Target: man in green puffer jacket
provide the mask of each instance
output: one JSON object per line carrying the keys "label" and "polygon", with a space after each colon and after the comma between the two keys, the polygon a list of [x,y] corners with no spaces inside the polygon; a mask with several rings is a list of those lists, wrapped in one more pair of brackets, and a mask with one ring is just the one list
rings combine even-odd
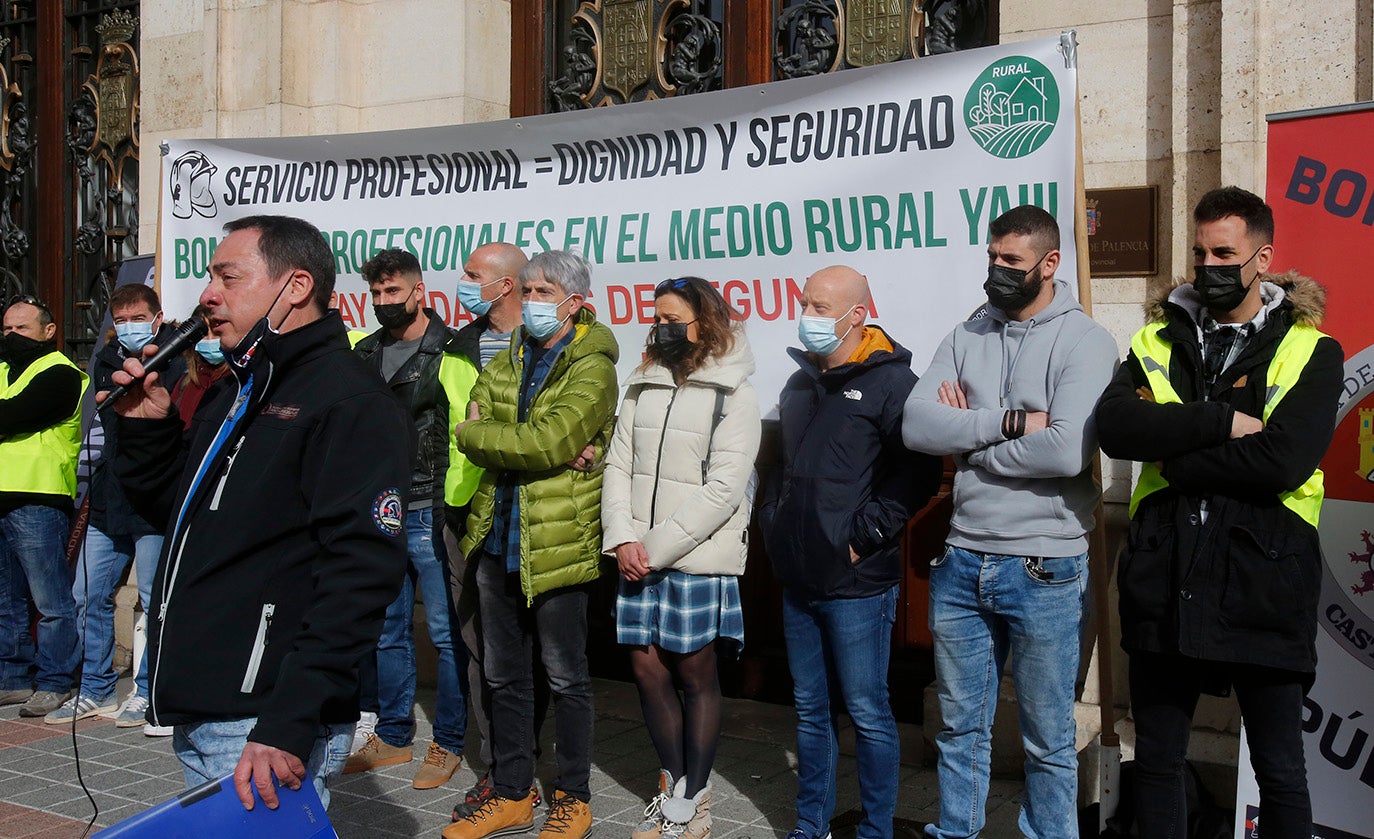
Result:
{"label": "man in green puffer jacket", "polygon": [[525,830],[533,825],[533,768],[531,735],[534,713],[532,650],[536,636],[555,702],[559,780],[540,839],[583,839],[591,825],[589,781],[593,712],[586,649],[587,585],[599,577],[601,470],[578,468],[588,441],[601,451],[609,437],[618,391],[615,366],[619,351],[613,334],[584,304],[590,291],[590,268],[583,258],[566,251],[550,251],[535,256],[520,272],[523,326],[514,333],[511,345],[484,368],[472,390],[468,420],[455,426],[457,448],[485,472],[473,498],[460,552],[477,564],[476,579],[483,636],[485,677],[491,692],[492,796],[472,814],[444,830],[445,839],[474,839]]}

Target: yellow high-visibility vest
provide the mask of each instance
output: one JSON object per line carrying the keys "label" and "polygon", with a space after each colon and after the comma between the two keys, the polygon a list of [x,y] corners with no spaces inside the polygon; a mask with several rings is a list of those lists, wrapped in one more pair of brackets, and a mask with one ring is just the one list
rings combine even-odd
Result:
{"label": "yellow high-visibility vest", "polygon": [[443,353],[438,374],[439,381],[447,397],[449,406],[449,417],[447,431],[449,462],[444,482],[444,499],[447,506],[460,507],[469,502],[477,489],[483,470],[473,464],[457,448],[453,427],[467,418],[470,392],[478,376],[476,365],[465,354]]}
{"label": "yellow high-visibility vest", "polygon": [[[1284,337],[1269,364],[1266,379],[1266,395],[1261,419],[1267,423],[1274,409],[1298,381],[1323,333],[1311,326],[1293,325]],[[1131,338],[1131,349],[1145,374],[1156,403],[1179,403],[1183,401],[1173,388],[1168,374],[1173,344],[1161,338],[1159,334],[1166,324],[1159,322],[1146,325]],[[1301,518],[1315,528],[1318,524],[1321,504],[1324,497],[1323,472],[1319,468],[1296,490],[1279,493],[1280,501]],[[1151,463],[1144,463],[1129,505],[1129,514],[1134,517],[1139,504],[1144,498],[1168,486],[1158,467]]]}
{"label": "yellow high-visibility vest", "polygon": [[[81,433],[81,409],[79,399],[72,415],[40,431],[15,435],[0,440],[0,492],[11,492],[75,496],[77,488],[76,475]],[[81,394],[85,392],[89,382],[89,377],[61,353],[54,351],[32,362],[12,384],[8,383],[8,367],[0,364],[0,398],[11,398],[23,391],[39,373],[58,366],[67,366],[77,370],[81,379]]]}

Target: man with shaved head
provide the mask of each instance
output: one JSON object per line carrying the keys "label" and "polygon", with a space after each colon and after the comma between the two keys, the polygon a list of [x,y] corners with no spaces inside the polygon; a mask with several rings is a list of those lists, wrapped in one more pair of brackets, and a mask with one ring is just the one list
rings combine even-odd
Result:
{"label": "man with shaved head", "polygon": [[1087,568],[1087,538],[1099,492],[1090,472],[1096,442],[1092,410],[1112,375],[1117,355],[1114,339],[1087,316],[1055,273],[1060,261],[1058,224],[1048,212],[1030,205],[1014,208],[990,223],[985,315],[959,325],[946,337],[907,402],[902,435],[910,448],[933,455],[953,455],[956,466],[953,513],[945,552],[930,564],[931,622],[942,727],[936,739],[939,756],[940,815],[925,832],[936,839],[968,839],[982,831],[990,765],[992,718],[1002,672],[1010,650],[1026,761],[1026,788],[1019,823],[1021,834],[1038,839],[1077,836],[1074,699]]}
{"label": "man with shaved head", "polygon": [[940,461],[908,451],[901,439],[902,406],[917,380],[910,368],[911,354],[876,325],[865,325],[871,301],[867,278],[848,266],[832,266],[813,273],[803,289],[799,337],[804,349],[788,349],[800,369],[789,378],[778,400],[784,460],[780,478],[769,482],[760,514],[768,552],[784,588],[784,627],[798,717],[798,767],[797,820],[787,839],[824,839],[835,809],[836,702],[841,698],[854,725],[860,795],[864,816],[857,833],[861,839],[892,837],[900,751],[887,689],[887,671],[901,569],[900,542],[907,521],[939,487]]}
{"label": "man with shaved head", "polygon": [[[445,488],[445,512],[442,537],[451,567],[450,585],[462,641],[468,655],[467,677],[471,713],[475,716],[480,736],[480,757],[488,771],[455,808],[454,819],[466,817],[492,795],[489,769],[492,763],[489,727],[491,697],[485,681],[482,666],[483,647],[475,579],[477,562],[468,562],[458,549],[465,527],[469,504],[482,471],[457,450],[454,435],[449,433],[450,469]],[[458,331],[445,348],[445,366],[454,373],[464,368],[478,373],[499,353],[509,347],[513,331],[521,324],[521,299],[518,276],[528,260],[524,252],[513,244],[495,241],[476,248],[464,265],[464,275],[458,282],[456,295],[461,305],[475,319]],[[447,397],[453,407],[451,427],[465,416],[469,395],[449,386]],[[448,377],[448,381],[457,381],[458,375]]]}

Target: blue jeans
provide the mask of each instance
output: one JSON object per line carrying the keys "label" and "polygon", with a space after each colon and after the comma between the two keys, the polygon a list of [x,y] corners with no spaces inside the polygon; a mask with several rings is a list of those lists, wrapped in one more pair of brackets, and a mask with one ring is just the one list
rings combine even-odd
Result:
{"label": "blue jeans", "polygon": [[[104,700],[114,695],[117,679],[113,664],[114,638],[114,595],[130,561],[134,561],[139,597],[145,613],[148,608],[152,584],[164,537],[156,534],[137,536],[109,536],[92,526],[87,529],[85,546],[78,559],[72,592],[77,608],[78,629],[84,631],[80,693],[98,700]],[[143,660],[139,667],[134,686],[138,695],[148,698],[146,647]]]}
{"label": "blue jeans", "polygon": [[[80,659],[75,603],[72,597],[72,576],[66,560],[66,545],[71,525],[65,512],[53,507],[30,505],[17,508],[0,518],[0,690],[28,689],[66,693],[73,687],[73,673]],[[39,612],[36,647],[29,629],[29,597]]]}
{"label": "blue jeans", "polygon": [[424,598],[427,629],[438,656],[437,691],[433,731],[434,742],[454,754],[462,754],[467,723],[466,701],[461,679],[467,665],[464,651],[455,648],[451,629],[457,622],[451,598],[448,571],[442,553],[435,553],[432,509],[408,511],[406,521],[409,561],[406,575],[398,598],[388,607],[377,649],[378,738],[392,746],[401,747],[412,744],[415,726],[413,709],[416,690],[415,641],[413,623],[415,594],[417,587]]}
{"label": "blue jeans", "polygon": [[[256,725],[257,718],[249,718],[175,726],[173,730],[173,749],[183,768],[183,772],[188,789],[233,773],[245,748],[248,736]],[[348,724],[321,725],[320,734],[306,762],[306,773],[327,810],[329,803],[328,781],[340,773],[348,757],[354,725]]]}
{"label": "blue jeans", "polygon": [[1079,662],[1083,597],[1088,577],[1086,556],[1030,557],[985,554],[950,545],[930,566],[930,625],[933,633],[938,694],[943,726],[937,737],[940,820],[925,831],[937,839],[961,839],[978,835],[984,826],[991,753],[991,729],[1001,676],[1010,650],[1017,693],[1020,725],[1025,753],[1025,793],[1018,824],[1027,839],[1077,838],[1077,761],[1073,707]]}
{"label": "blue jeans", "polygon": [[857,769],[863,817],[856,834],[861,839],[892,838],[901,754],[895,720],[890,704],[887,678],[892,631],[895,620],[898,589],[894,586],[879,595],[856,599],[806,600],[784,590],[783,615],[788,661],[794,683],[794,698],[798,716],[797,739],[799,786],[796,800],[797,826],[808,837],[825,837],[836,806],[837,727],[840,710],[847,711],[855,728]]}

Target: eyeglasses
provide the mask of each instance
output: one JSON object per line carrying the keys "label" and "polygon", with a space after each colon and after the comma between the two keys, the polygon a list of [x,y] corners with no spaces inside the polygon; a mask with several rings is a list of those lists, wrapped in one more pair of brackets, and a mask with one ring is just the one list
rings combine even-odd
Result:
{"label": "eyeglasses", "polygon": [[655,295],[659,295],[668,291],[679,289],[690,286],[690,280],[687,278],[677,278],[675,279],[666,279],[658,284],[655,289]]}

